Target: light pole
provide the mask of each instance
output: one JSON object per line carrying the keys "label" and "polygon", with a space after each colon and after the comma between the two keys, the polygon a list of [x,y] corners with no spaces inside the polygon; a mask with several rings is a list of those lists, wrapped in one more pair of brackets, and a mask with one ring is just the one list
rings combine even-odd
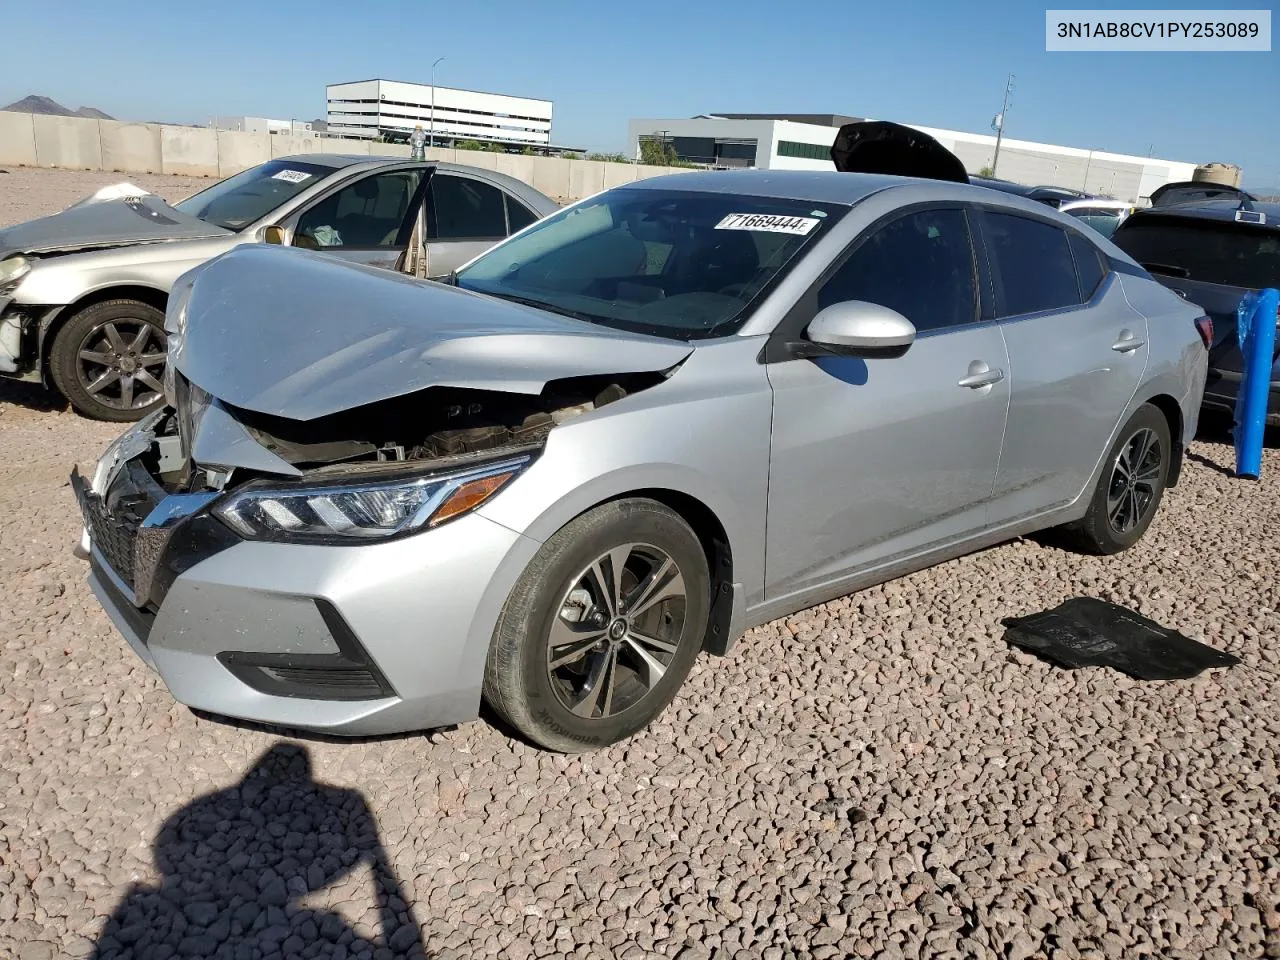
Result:
{"label": "light pole", "polygon": [[1005,90],[1001,111],[993,120],[992,125],[997,134],[992,166],[992,178],[998,177],[998,161],[1003,132],[1010,96],[1012,92],[1015,78],[1013,74],[1009,74]]}
{"label": "light pole", "polygon": [[435,72],[438,65],[448,57],[439,57],[433,63],[431,69],[431,94],[429,142],[430,146],[434,149],[434,120],[435,98]]}

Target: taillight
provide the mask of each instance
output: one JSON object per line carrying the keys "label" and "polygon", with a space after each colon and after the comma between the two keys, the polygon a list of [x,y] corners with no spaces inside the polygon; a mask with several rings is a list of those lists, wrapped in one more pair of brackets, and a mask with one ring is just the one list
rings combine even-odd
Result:
{"label": "taillight", "polygon": [[1206,349],[1211,347],[1213,340],[1213,323],[1211,318],[1207,316],[1201,316],[1195,320],[1195,326],[1200,335]]}

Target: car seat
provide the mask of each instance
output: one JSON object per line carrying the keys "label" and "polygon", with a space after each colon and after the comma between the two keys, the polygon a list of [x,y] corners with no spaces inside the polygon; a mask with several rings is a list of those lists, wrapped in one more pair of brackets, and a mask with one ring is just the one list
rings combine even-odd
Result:
{"label": "car seat", "polygon": [[692,241],[677,245],[677,258],[670,275],[678,292],[715,292],[736,297],[755,278],[760,267],[758,248],[749,231],[706,229],[696,231]]}

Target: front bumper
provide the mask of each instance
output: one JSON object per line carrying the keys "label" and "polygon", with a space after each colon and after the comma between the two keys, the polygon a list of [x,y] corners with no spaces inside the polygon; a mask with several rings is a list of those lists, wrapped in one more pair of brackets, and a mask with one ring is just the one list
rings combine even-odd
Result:
{"label": "front bumper", "polygon": [[[127,565],[119,538],[104,528],[95,493],[79,485],[89,542],[91,588],[134,651],[157,672],[178,701],[198,709],[235,718],[338,735],[383,734],[455,724],[477,717],[485,659],[492,631],[508,593],[540,544],[478,515],[468,515],[418,535],[386,543],[346,546],[316,546],[242,541],[200,526],[220,523],[201,510],[179,520],[159,545],[134,549],[132,574],[115,568]],[[136,514],[163,509],[163,502],[140,505],[134,496],[127,462],[100,498],[129,532],[128,507]]]}

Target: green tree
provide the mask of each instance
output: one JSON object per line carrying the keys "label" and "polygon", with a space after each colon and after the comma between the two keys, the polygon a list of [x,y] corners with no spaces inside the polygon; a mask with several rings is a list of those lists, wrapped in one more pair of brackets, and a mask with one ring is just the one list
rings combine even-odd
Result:
{"label": "green tree", "polygon": [[481,151],[486,148],[480,142],[468,139],[459,141],[455,145],[456,149],[464,150]]}
{"label": "green tree", "polygon": [[595,152],[587,154],[586,159],[591,160],[604,162],[625,163],[630,162],[622,153],[607,153]]}
{"label": "green tree", "polygon": [[647,137],[640,140],[640,162],[647,165],[662,166],[670,166],[683,165],[674,147],[662,139],[654,137]]}
{"label": "green tree", "polygon": [[978,176],[989,178],[994,177],[994,169],[989,164],[981,168],[978,173]]}
{"label": "green tree", "polygon": [[568,151],[562,154],[562,159],[574,160],[578,160],[582,159],[582,155],[575,151]]}

